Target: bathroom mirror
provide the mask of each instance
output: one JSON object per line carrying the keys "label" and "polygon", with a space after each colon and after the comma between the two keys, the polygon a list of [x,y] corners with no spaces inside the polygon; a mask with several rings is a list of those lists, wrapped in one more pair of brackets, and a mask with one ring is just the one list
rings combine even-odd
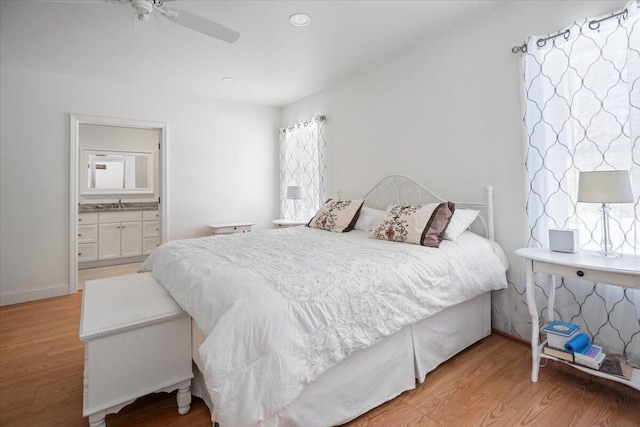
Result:
{"label": "bathroom mirror", "polygon": [[153,152],[116,151],[82,149],[81,154],[81,194],[85,195],[140,194],[153,194],[155,190],[153,184],[154,168]]}

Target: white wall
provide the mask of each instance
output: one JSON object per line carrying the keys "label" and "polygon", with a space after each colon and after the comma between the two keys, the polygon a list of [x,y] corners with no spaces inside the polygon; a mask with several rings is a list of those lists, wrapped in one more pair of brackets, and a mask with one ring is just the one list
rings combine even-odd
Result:
{"label": "white wall", "polygon": [[[525,244],[524,227],[525,182],[521,118],[519,57],[511,53],[512,46],[522,44],[528,35],[555,32],[575,20],[609,12],[624,5],[625,1],[595,1],[547,2],[513,1],[490,14],[478,17],[470,22],[453,23],[450,30],[417,45],[413,50],[286,107],[283,111],[283,126],[319,113],[327,116],[326,130],[329,196],[341,189],[343,197],[361,196],[382,177],[393,173],[408,174],[440,195],[463,201],[482,200],[484,186],[494,186],[496,237],[511,261],[510,282],[519,283],[521,261],[512,252]],[[513,312],[494,316],[494,326],[516,334],[527,329],[528,313]],[[494,305],[514,307],[515,289],[495,295]]]}
{"label": "white wall", "polygon": [[281,120],[280,109],[227,103],[203,98],[187,98],[174,94],[164,94],[111,84],[1,65],[0,72],[0,304],[67,293],[69,280],[68,261],[69,226],[69,113],[116,117],[168,123],[168,239],[203,236],[209,233],[205,225],[212,222],[253,221],[258,229],[268,228],[278,213],[278,173],[277,130]]}

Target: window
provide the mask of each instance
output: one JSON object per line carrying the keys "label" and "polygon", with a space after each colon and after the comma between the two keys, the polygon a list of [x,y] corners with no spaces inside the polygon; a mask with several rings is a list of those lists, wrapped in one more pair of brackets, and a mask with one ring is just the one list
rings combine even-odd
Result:
{"label": "window", "polygon": [[[324,158],[325,142],[323,131],[325,120],[325,116],[318,116],[311,119],[294,124],[280,130],[280,214],[282,218],[289,219],[294,218],[297,209],[298,219],[309,220],[325,200],[325,179],[326,167]],[[287,190],[288,186],[299,186],[303,188],[302,200],[287,199]],[[297,208],[294,203],[298,204]]]}

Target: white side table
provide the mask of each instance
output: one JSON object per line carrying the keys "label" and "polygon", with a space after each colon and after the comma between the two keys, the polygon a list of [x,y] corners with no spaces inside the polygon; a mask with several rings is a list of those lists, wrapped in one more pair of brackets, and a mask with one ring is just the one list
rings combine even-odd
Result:
{"label": "white side table", "polygon": [[284,228],[298,226],[303,225],[307,225],[308,221],[301,220],[285,219],[277,219],[273,221],[273,227],[276,228]]}
{"label": "white side table", "polygon": [[208,225],[209,228],[212,236],[213,235],[233,234],[251,232],[254,223],[239,222],[237,223],[226,223],[212,224]]}
{"label": "white side table", "polygon": [[[516,250],[516,254],[526,259],[526,292],[527,302],[532,320],[532,335],[531,339],[532,355],[532,382],[538,382],[540,359],[545,358],[564,362],[552,356],[542,353],[547,340],[539,344],[539,316],[535,300],[533,279],[536,272],[552,275],[552,286],[549,290],[548,305],[548,321],[554,321],[553,310],[555,298],[555,276],[576,278],[591,282],[596,282],[629,288],[640,289],[640,256],[624,255],[618,258],[608,258],[595,256],[586,251],[573,254],[556,252],[539,248],[524,248]],[[593,375],[605,378],[628,385],[640,391],[640,369],[634,369],[631,379],[629,380],[567,362],[570,366]]]}
{"label": "white side table", "polygon": [[85,346],[83,416],[88,417],[90,427],[102,427],[106,425],[105,415],[115,413],[139,397],[156,392],[170,392],[177,389],[178,413],[183,414],[189,413],[191,401],[190,384],[193,377],[191,359],[191,324],[189,315],[181,309],[165,289],[148,273],[87,281],[84,288],[80,330],[80,338]]}

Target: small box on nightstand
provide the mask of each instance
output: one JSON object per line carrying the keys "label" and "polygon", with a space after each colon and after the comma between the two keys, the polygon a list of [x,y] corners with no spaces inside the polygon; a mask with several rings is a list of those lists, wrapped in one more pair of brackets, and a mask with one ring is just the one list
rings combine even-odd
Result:
{"label": "small box on nightstand", "polygon": [[549,229],[549,249],[552,251],[570,253],[576,253],[580,251],[579,237],[579,233],[577,229]]}

